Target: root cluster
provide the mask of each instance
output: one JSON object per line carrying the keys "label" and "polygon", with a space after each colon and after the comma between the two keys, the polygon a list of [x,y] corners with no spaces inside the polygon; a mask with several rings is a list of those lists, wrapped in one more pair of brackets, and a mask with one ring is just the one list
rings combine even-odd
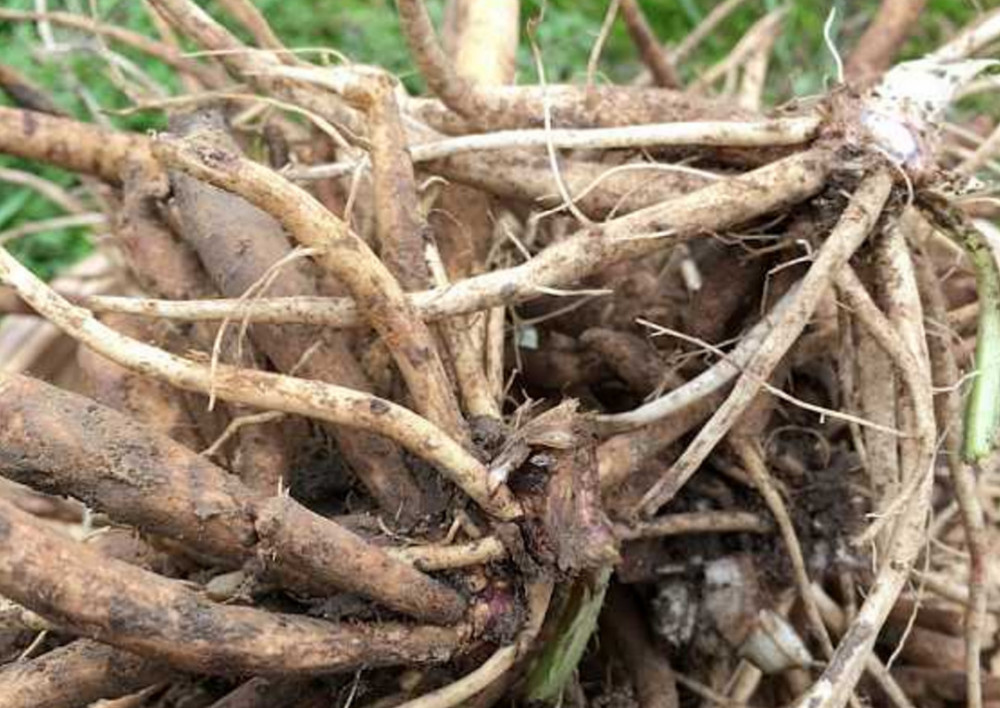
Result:
{"label": "root cluster", "polygon": [[[539,85],[513,85],[520,24],[517,0],[453,0],[440,33],[420,0],[396,0],[399,22],[429,95],[416,98],[377,66],[312,64],[285,47],[249,0],[222,0],[229,28],[190,0],[148,0],[158,39],[73,13],[0,10],[0,19],[91,33],[109,58],[123,46],[167,65],[183,79],[184,94],[135,104],[168,117],[166,132],[128,133],[63,113],[42,86],[0,64],[0,152],[78,174],[80,187],[69,190],[26,171],[0,169],[0,180],[33,189],[104,236],[87,260],[46,284],[1,246],[43,224],[0,235],[0,679],[0,708],[112,706],[472,706],[548,704],[677,708],[680,704],[939,707],[1000,702],[994,637],[1000,602],[988,551],[996,540],[996,475],[990,461],[1000,418],[1000,281],[990,239],[996,199],[961,196],[953,184],[990,165],[996,132],[963,157],[925,132],[902,158],[872,125],[870,102],[924,5],[886,0],[844,63],[844,77],[825,95],[767,111],[761,97],[781,13],[762,16],[726,60],[684,86],[684,59],[739,2],[721,3],[681,47],[662,47],[635,0],[612,0],[584,85]],[[594,80],[601,43],[619,14],[649,74],[624,87]],[[990,11],[931,56],[950,68],[1000,37],[1000,12]]]}

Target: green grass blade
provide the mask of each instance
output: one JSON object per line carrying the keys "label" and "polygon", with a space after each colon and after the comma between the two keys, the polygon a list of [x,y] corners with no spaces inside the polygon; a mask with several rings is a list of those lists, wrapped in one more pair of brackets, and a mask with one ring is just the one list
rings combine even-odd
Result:
{"label": "green grass blade", "polygon": [[550,704],[558,703],[564,688],[577,666],[596,627],[612,571],[610,566],[599,570],[591,577],[578,579],[559,621],[559,627],[555,636],[546,644],[531,670],[527,682],[526,697],[529,701]]}
{"label": "green grass blade", "polygon": [[11,196],[0,203],[0,228],[4,228],[14,217],[18,215],[32,196],[32,192],[26,188],[13,193]]}
{"label": "green grass blade", "polygon": [[1000,426],[1000,271],[990,246],[979,230],[966,228],[963,232],[962,242],[974,266],[979,306],[975,358],[976,373],[966,406],[963,454],[967,461],[974,462],[986,457],[995,447]]}
{"label": "green grass blade", "polygon": [[937,226],[965,250],[974,268],[979,306],[975,356],[975,370],[965,409],[962,455],[967,462],[977,462],[990,454],[996,446],[1000,429],[1000,271],[990,243],[969,218],[950,204],[939,204],[936,199],[930,206],[929,214]]}

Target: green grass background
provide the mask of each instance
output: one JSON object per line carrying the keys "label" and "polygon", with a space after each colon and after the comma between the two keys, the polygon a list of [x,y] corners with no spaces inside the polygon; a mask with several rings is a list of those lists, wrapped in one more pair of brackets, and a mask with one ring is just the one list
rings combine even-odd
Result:
{"label": "green grass background", "polygon": [[[400,34],[392,0],[256,0],[281,38],[291,47],[332,47],[359,62],[378,63],[399,75],[413,92],[422,89]],[[162,128],[162,118],[153,112],[118,118],[101,111],[129,107],[129,100],[107,77],[107,67],[92,38],[82,33],[55,26],[56,40],[70,49],[54,55],[42,52],[35,26],[23,23],[0,23],[0,59],[50,89],[58,104],[84,120],[102,118],[123,129],[140,130]],[[833,62],[822,41],[822,28],[831,3],[801,0],[783,4],[776,0],[748,0],[680,68],[687,79],[722,58],[761,14],[785,4],[789,8],[768,77],[767,98],[772,103],[821,91],[833,72]],[[579,82],[608,3],[601,0],[522,0],[522,21],[546,9],[537,34],[550,81]],[[92,248],[86,230],[70,228],[36,234],[11,243],[10,248],[39,274],[47,278],[84,256]],[[999,0],[930,0],[918,29],[903,51],[904,58],[919,56],[982,11],[994,7]],[[641,4],[661,40],[678,43],[716,4],[711,0],[643,0]],[[31,191],[0,182],[0,232],[29,221],[60,215],[58,209]],[[622,24],[616,23],[603,53],[600,70],[607,81],[626,81],[641,68]],[[878,6],[876,0],[840,1],[835,28],[837,43],[846,53]],[[139,0],[94,0],[100,19],[157,36]],[[180,90],[170,68],[128,48],[114,47],[170,92]],[[78,183],[73,175],[0,155],[0,165],[33,171],[69,187]],[[518,82],[533,83],[535,73],[526,42],[522,42],[518,63]],[[91,0],[51,0],[50,9],[90,13]],[[998,104],[995,95],[965,108],[971,111],[991,110]],[[4,7],[33,10],[32,0],[0,0]],[[444,0],[428,0],[433,17],[440,19]],[[211,2],[200,2],[218,17],[223,18]]]}

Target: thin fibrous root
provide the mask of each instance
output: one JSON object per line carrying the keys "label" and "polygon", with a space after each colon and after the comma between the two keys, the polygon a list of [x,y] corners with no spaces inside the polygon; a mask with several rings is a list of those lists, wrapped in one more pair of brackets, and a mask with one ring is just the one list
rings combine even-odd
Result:
{"label": "thin fibrous root", "polygon": [[[961,459],[961,435],[962,403],[959,385],[960,373],[947,333],[934,333],[929,327],[927,340],[934,386],[941,392],[934,397],[938,426],[944,437],[945,454],[966,537],[966,547],[969,557],[969,579],[968,602],[965,609],[966,665],[968,708],[978,708],[982,705],[981,656],[988,601],[986,568],[988,552],[988,542],[983,507],[978,495],[976,476],[973,469]],[[916,273],[921,296],[930,321],[947,322],[947,304],[931,262],[922,256],[916,259]]]}
{"label": "thin fibrous root", "polygon": [[640,505],[643,513],[651,516],[677,493],[739,418],[750,404],[776,365],[800,335],[837,272],[842,269],[851,255],[863,242],[878,220],[890,193],[893,181],[890,171],[880,167],[864,178],[834,229],[819,250],[809,270],[799,286],[795,304],[775,326],[749,362],[726,401],[708,421],[682,455],[671,468],[669,476],[663,477],[647,492]]}
{"label": "thin fibrous root", "polygon": [[[816,136],[823,121],[818,115],[755,121],[697,121],[586,129],[520,129],[446,138],[407,146],[414,164],[447,159],[461,154],[552,147],[559,149],[634,149],[638,148],[715,146],[720,147],[770,147],[803,145]],[[326,165],[312,165],[290,172],[294,179],[340,177],[349,175],[359,167],[358,163],[343,162]]]}
{"label": "thin fibrous root", "polygon": [[651,424],[680,412],[696,401],[719,391],[737,377],[755,354],[762,343],[796,301],[797,288],[793,288],[784,294],[772,310],[744,335],[737,346],[729,353],[716,350],[722,357],[719,362],[681,386],[632,410],[620,413],[599,415],[597,419],[602,430],[606,432],[621,432]]}
{"label": "thin fibrous root", "polygon": [[733,511],[716,511],[712,512],[687,512],[671,514],[648,521],[642,521],[626,526],[618,526],[615,531],[619,539],[627,540],[704,533],[743,533],[766,534],[774,531],[773,524],[759,515],[751,512]]}

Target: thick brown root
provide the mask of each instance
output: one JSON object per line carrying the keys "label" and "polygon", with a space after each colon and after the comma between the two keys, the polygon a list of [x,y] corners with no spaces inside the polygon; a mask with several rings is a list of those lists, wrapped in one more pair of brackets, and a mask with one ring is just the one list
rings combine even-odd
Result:
{"label": "thick brown root", "polygon": [[180,583],[104,557],[82,545],[60,536],[27,514],[0,500],[0,591],[69,630],[127,650],[157,658],[177,668],[214,674],[257,673],[266,675],[321,674],[352,671],[363,667],[418,664],[446,661],[468,639],[468,628],[411,627],[384,623],[377,626],[337,625],[312,619],[234,606],[216,605]]}

